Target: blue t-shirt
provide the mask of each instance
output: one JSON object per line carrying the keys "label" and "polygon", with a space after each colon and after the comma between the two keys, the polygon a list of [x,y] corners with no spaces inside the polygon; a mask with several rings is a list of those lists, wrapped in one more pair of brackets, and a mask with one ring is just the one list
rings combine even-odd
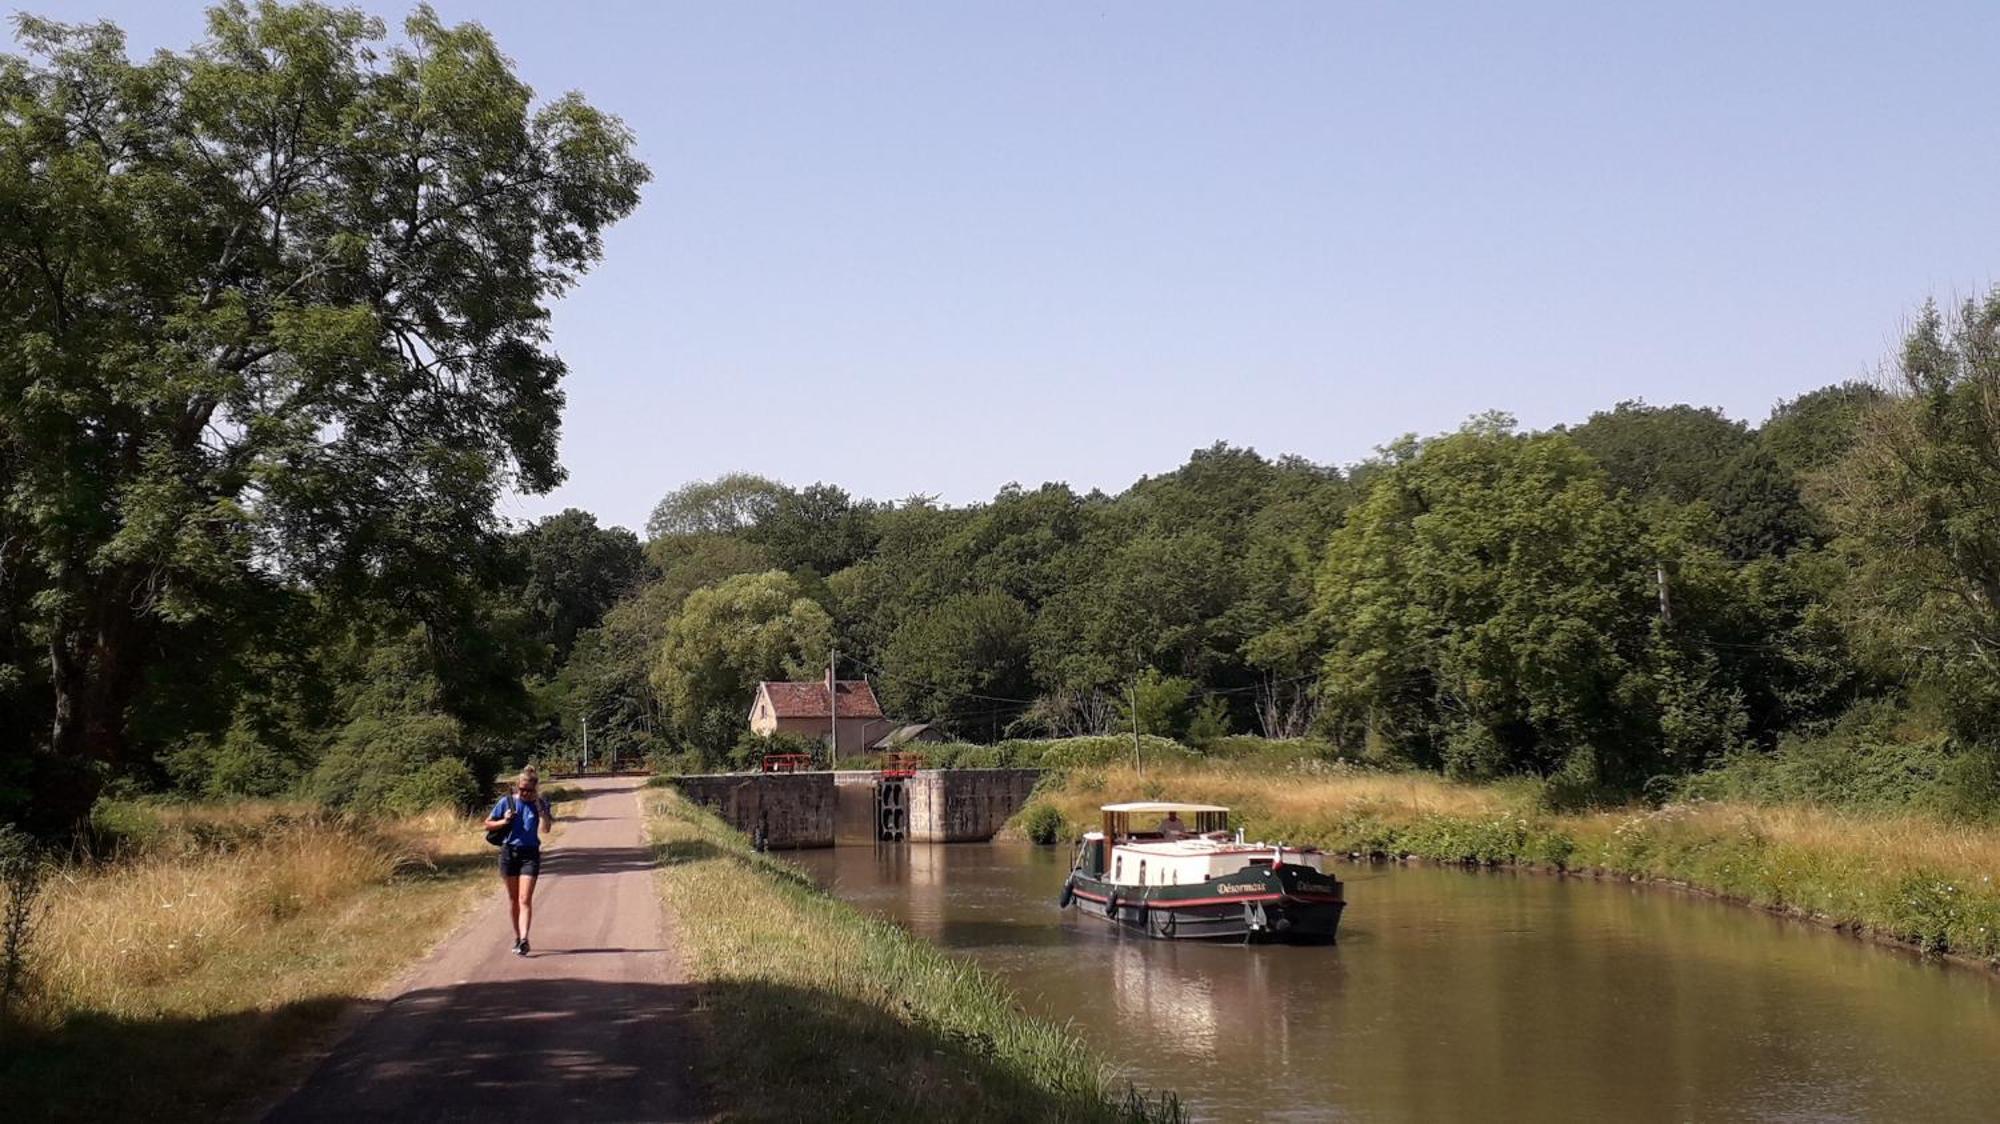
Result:
{"label": "blue t-shirt", "polygon": [[525,800],[513,795],[501,797],[488,819],[499,819],[511,808],[516,809],[517,814],[509,826],[505,844],[520,849],[539,850],[539,831],[544,817],[547,813],[545,803],[539,799],[533,801]]}

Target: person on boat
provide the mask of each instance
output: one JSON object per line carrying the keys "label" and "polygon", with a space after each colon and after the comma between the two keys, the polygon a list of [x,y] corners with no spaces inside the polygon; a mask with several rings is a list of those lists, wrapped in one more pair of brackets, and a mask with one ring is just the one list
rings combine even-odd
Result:
{"label": "person on boat", "polygon": [[1186,825],[1179,817],[1177,811],[1171,809],[1160,823],[1157,830],[1165,838],[1170,840],[1186,838],[1189,833]]}
{"label": "person on boat", "polygon": [[541,864],[541,831],[553,818],[547,801],[539,796],[537,770],[529,765],[517,776],[514,793],[503,797],[494,808],[483,828],[489,831],[506,828],[508,833],[500,851],[500,866],[515,937],[513,951],[522,957],[530,954],[529,933],[532,920],[532,899]]}

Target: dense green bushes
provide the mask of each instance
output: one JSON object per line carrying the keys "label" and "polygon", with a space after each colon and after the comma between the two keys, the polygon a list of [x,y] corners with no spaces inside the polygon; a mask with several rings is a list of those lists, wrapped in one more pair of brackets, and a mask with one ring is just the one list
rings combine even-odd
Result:
{"label": "dense green bushes", "polygon": [[[1021,767],[1059,768],[1100,765],[1121,761],[1130,762],[1135,755],[1134,739],[1129,735],[1100,735],[1055,739],[1011,739],[988,745],[957,743],[911,747],[928,768],[988,768]],[[1198,759],[1196,751],[1164,737],[1141,735],[1137,751],[1141,761],[1181,760],[1188,761]]]}
{"label": "dense green bushes", "polygon": [[1990,748],[1963,746],[1944,733],[1906,742],[1861,731],[1843,731],[1817,737],[1786,738],[1774,753],[1744,752],[1732,756],[1714,768],[1687,778],[1677,788],[1687,798],[1747,801],[1767,805],[1802,803],[1862,810],[1923,809],[1959,819],[1988,819],[2000,814],[2000,760]]}
{"label": "dense green bushes", "polygon": [[1044,845],[1065,842],[1075,837],[1075,832],[1061,811],[1052,804],[1038,801],[1028,805],[1018,816],[1017,821],[1021,830],[1031,842]]}
{"label": "dense green bushes", "polygon": [[360,718],[344,727],[308,781],[308,793],[332,807],[409,812],[440,805],[467,808],[479,803],[484,791],[466,760],[475,754],[459,721],[437,713]]}

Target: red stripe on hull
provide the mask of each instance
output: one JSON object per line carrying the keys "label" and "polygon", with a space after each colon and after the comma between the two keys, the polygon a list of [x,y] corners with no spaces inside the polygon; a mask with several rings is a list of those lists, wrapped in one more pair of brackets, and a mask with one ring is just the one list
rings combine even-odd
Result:
{"label": "red stripe on hull", "polygon": [[[1121,898],[1121,904],[1138,904],[1142,902],[1151,910],[1170,909],[1193,906],[1243,902],[1267,902],[1287,900],[1318,903],[1344,903],[1344,898],[1326,895],[1273,893],[1239,895],[1194,899],[1165,899]],[[1080,890],[1072,890],[1073,896],[1101,903],[1107,902],[1108,898]]]}

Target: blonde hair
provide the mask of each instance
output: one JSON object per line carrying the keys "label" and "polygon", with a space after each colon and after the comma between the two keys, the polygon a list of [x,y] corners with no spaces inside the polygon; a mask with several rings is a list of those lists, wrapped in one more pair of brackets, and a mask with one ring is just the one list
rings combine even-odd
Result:
{"label": "blonde hair", "polygon": [[535,766],[529,765],[522,768],[517,775],[515,783],[517,788],[526,783],[532,781],[538,783],[539,777],[538,771]]}

